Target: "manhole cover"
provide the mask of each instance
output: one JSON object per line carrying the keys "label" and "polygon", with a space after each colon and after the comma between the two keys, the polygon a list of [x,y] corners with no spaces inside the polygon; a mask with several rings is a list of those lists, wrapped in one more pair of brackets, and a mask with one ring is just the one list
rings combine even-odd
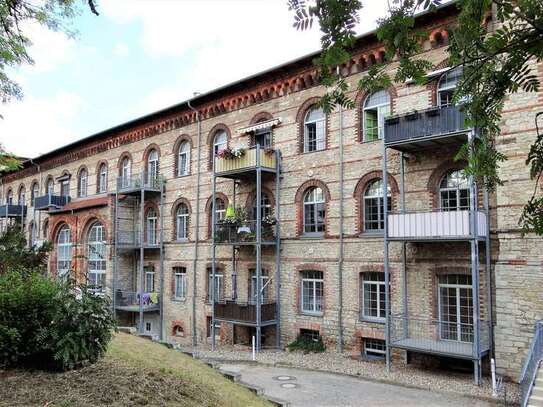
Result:
{"label": "manhole cover", "polygon": [[282,388],[291,389],[299,387],[296,385],[298,384],[292,383],[285,383],[281,384],[281,386]]}
{"label": "manhole cover", "polygon": [[296,380],[296,378],[292,376],[282,375],[274,377],[275,380],[282,381],[289,381]]}

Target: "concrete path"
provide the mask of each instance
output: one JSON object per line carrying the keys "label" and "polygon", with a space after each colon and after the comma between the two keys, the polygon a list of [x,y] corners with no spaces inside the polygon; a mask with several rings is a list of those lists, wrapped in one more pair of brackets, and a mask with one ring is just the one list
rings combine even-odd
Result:
{"label": "concrete path", "polygon": [[382,406],[421,407],[425,406],[432,407],[489,407],[497,404],[465,397],[450,395],[386,384],[372,382],[352,377],[323,372],[315,372],[286,368],[278,368],[255,365],[231,364],[221,364],[219,369],[241,374],[241,380],[251,385],[261,387],[266,395],[288,401],[291,406],[364,406],[373,407]]}

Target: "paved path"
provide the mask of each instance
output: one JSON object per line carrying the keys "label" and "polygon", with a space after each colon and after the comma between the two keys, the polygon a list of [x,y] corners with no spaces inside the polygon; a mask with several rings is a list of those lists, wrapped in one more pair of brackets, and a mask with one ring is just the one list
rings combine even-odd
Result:
{"label": "paved path", "polygon": [[496,405],[488,402],[460,396],[450,395],[386,384],[372,382],[352,377],[323,372],[315,372],[286,368],[278,368],[255,365],[231,364],[221,364],[220,369],[241,374],[241,380],[250,384],[263,388],[266,395],[290,402],[292,406],[359,406],[378,407],[382,406],[421,407],[425,406],[432,407],[487,407]]}

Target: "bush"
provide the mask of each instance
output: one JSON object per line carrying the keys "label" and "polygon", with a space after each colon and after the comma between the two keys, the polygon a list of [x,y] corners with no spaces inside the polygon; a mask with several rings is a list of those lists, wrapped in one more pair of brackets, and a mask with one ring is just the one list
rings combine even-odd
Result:
{"label": "bush", "polygon": [[85,362],[94,362],[105,352],[107,345],[111,339],[114,320],[109,301],[105,298],[95,295],[84,287],[78,292],[73,283],[57,283],[38,274],[25,275],[19,272],[11,272],[0,275],[0,365],[9,366],[21,364],[31,364],[37,367],[62,370],[74,368]]}
{"label": "bush", "polygon": [[296,338],[297,339],[286,346],[290,350],[301,350],[305,352],[316,352],[314,353],[324,352],[326,349],[321,337],[315,338],[305,335],[301,334]]}

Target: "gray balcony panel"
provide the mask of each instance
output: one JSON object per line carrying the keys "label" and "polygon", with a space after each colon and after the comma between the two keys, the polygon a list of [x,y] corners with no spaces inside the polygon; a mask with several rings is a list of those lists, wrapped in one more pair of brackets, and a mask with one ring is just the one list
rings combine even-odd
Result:
{"label": "gray balcony panel", "polygon": [[27,211],[27,207],[24,205],[1,205],[0,208],[0,217],[4,218],[6,217],[10,218],[11,217],[18,218],[16,217],[26,216]]}
{"label": "gray balcony panel", "polygon": [[34,205],[36,210],[48,210],[53,209],[51,210],[59,209],[63,207],[70,202],[70,196],[50,195],[43,195],[45,196],[36,197]]}

